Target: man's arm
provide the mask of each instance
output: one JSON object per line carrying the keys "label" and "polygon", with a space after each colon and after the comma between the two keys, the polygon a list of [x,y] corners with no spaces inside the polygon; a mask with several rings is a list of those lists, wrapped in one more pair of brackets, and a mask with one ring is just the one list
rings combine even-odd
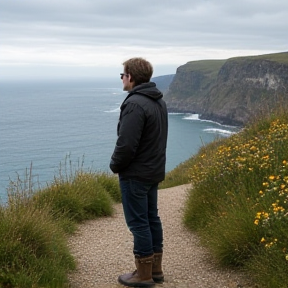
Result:
{"label": "man's arm", "polygon": [[119,173],[129,165],[132,159],[133,159],[138,148],[142,133],[145,123],[145,115],[143,109],[138,105],[134,103],[128,103],[122,112],[122,118],[120,123],[118,139],[117,140],[113,155],[112,155],[110,163],[110,169],[115,173]]}

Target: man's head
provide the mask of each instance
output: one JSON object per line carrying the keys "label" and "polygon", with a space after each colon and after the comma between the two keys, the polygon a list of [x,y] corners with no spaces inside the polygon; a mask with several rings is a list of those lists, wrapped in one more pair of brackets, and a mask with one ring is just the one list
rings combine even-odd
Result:
{"label": "man's head", "polygon": [[122,81],[123,79],[123,90],[128,91],[132,89],[134,87],[143,83],[145,83],[149,82],[152,76],[153,72],[153,68],[150,62],[149,62],[142,58],[135,57],[125,61],[123,64],[124,68],[124,72],[121,76]]}

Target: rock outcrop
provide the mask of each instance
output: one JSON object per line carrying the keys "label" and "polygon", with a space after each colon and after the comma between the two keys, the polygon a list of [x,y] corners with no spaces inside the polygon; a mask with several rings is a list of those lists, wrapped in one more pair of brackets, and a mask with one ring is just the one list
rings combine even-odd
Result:
{"label": "rock outcrop", "polygon": [[236,125],[244,125],[262,109],[269,107],[272,108],[280,101],[288,101],[288,52],[281,53],[247,57],[232,58],[227,60],[213,60],[193,61],[179,67],[173,80],[170,85],[165,97],[169,111],[172,112],[186,112],[199,114],[201,118],[216,121],[223,124]]}

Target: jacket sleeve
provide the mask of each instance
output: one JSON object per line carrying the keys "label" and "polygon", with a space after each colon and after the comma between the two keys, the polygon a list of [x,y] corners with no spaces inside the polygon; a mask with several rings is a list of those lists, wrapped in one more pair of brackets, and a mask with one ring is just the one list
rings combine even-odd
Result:
{"label": "jacket sleeve", "polygon": [[128,103],[123,109],[119,125],[118,137],[114,151],[110,163],[110,169],[115,173],[119,173],[129,165],[132,159],[133,159],[138,148],[142,133],[145,123],[145,114],[143,109],[138,105],[134,103]]}

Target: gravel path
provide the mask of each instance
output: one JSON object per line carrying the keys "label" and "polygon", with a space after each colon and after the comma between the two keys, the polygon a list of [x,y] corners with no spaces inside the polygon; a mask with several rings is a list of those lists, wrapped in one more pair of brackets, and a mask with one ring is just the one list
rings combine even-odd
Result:
{"label": "gravel path", "polygon": [[[165,276],[165,282],[159,285],[155,285],[155,288],[223,288],[257,287],[249,284],[245,277],[238,272],[226,270],[218,269],[205,249],[199,245],[199,241],[196,235],[186,230],[181,221],[183,205],[189,185],[182,185],[180,186],[159,190],[159,214],[162,220],[164,235],[163,269]],[[124,218],[121,204],[115,204],[115,214],[111,217],[101,218],[96,220],[88,221],[80,225],[77,233],[70,238],[69,243],[72,252],[78,262],[78,269],[69,276],[71,288],[88,288],[92,287],[103,288],[115,288],[125,287],[117,283],[118,275],[136,270],[135,269],[132,251],[133,247],[133,242],[132,235],[127,228]]]}

